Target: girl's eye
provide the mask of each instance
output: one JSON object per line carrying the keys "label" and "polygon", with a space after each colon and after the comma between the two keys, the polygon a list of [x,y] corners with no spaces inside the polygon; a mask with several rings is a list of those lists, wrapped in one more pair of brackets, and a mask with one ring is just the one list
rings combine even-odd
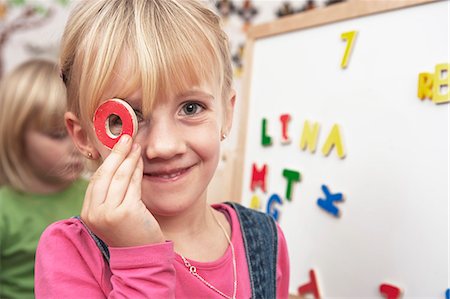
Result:
{"label": "girl's eye", "polygon": [[[107,122],[107,127],[109,131],[109,133],[113,135],[114,136],[118,136],[121,134],[123,125],[122,120],[119,116],[115,114],[112,114],[108,117]],[[145,120],[142,114],[139,110],[134,110],[138,123],[145,121]]]}
{"label": "girl's eye", "polygon": [[181,114],[184,115],[190,116],[195,115],[203,111],[204,107],[198,103],[190,102],[185,104],[182,107]]}
{"label": "girl's eye", "polygon": [[137,120],[139,123],[145,120],[141,111],[139,110],[133,109],[135,113]]}
{"label": "girl's eye", "polygon": [[107,126],[109,130],[112,135],[117,136],[122,132],[122,122],[121,118],[118,115],[112,114],[108,117],[107,122]]}

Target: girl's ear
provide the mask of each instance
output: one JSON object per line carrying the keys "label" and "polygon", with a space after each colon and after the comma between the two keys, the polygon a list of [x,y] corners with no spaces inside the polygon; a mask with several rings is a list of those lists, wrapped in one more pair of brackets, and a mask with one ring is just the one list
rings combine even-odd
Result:
{"label": "girl's ear", "polygon": [[228,135],[231,130],[233,120],[233,116],[236,98],[236,94],[235,90],[230,91],[230,95],[225,104],[225,119],[224,126],[221,133],[226,135]]}
{"label": "girl's ear", "polygon": [[72,112],[66,112],[64,116],[65,120],[65,123],[68,133],[72,139],[75,145],[82,154],[89,159],[94,160],[99,159],[100,155],[94,145],[90,140],[86,131],[82,126],[80,121],[78,117]]}

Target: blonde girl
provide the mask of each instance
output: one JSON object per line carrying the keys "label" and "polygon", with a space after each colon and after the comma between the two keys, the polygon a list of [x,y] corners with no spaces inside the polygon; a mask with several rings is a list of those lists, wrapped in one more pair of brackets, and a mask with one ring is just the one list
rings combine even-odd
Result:
{"label": "blonde girl", "polygon": [[35,252],[40,235],[48,225],[55,221],[79,214],[82,204],[87,182],[79,179],[83,166],[81,157],[68,135],[64,125],[64,113],[66,109],[66,95],[65,88],[59,77],[57,65],[53,62],[42,60],[31,60],[20,65],[2,79],[0,86],[0,176],[0,241],[1,247],[0,298],[34,298],[34,262]]}
{"label": "blonde girl", "polygon": [[[68,130],[82,155],[101,164],[90,181],[80,217],[58,222],[48,228],[41,238],[36,261],[36,297],[43,298],[288,298],[289,265],[285,239],[280,229],[270,217],[231,203],[210,206],[206,200],[207,187],[216,169],[220,152],[220,144],[230,131],[235,100],[227,36],[220,28],[218,17],[196,0],[94,0],[80,3],[69,18],[62,41],[61,62],[63,78],[68,90],[69,110],[65,117]],[[111,151],[96,138],[92,121],[95,109],[110,98],[119,98],[129,103],[136,113],[140,128],[134,139],[125,134]]]}

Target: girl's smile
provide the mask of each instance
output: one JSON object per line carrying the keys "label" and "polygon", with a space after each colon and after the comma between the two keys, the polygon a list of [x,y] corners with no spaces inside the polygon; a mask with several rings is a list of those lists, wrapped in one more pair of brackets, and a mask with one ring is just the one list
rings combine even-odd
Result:
{"label": "girl's smile", "polygon": [[159,183],[170,182],[174,182],[182,179],[189,174],[192,168],[196,166],[196,164],[186,167],[177,168],[169,169],[162,169],[148,172],[144,171],[144,175],[143,178],[150,181]]}

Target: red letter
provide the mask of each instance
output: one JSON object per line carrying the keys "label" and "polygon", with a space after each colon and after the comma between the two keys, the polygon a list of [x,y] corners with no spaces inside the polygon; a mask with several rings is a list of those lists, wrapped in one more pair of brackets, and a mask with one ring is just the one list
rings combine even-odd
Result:
{"label": "red letter", "polygon": [[381,284],[379,288],[380,293],[385,296],[386,299],[397,299],[400,297],[401,291],[398,287],[392,285],[386,284]]}
{"label": "red letter", "polygon": [[309,274],[310,278],[310,282],[299,287],[298,290],[298,294],[301,296],[312,293],[313,294],[315,299],[319,299],[321,298],[316,280],[314,270],[310,270]]}
{"label": "red letter", "polygon": [[263,191],[266,192],[266,179],[265,181],[267,169],[267,165],[264,164],[262,169],[260,170],[258,170],[255,163],[253,163],[252,171],[251,190],[252,191],[254,191],[257,186],[260,186]]}
{"label": "red letter", "polygon": [[291,118],[289,114],[283,114],[280,116],[280,120],[282,125],[282,138],[281,142],[282,144],[286,144],[290,143],[290,139],[287,132],[288,130],[288,122],[289,122]]}

